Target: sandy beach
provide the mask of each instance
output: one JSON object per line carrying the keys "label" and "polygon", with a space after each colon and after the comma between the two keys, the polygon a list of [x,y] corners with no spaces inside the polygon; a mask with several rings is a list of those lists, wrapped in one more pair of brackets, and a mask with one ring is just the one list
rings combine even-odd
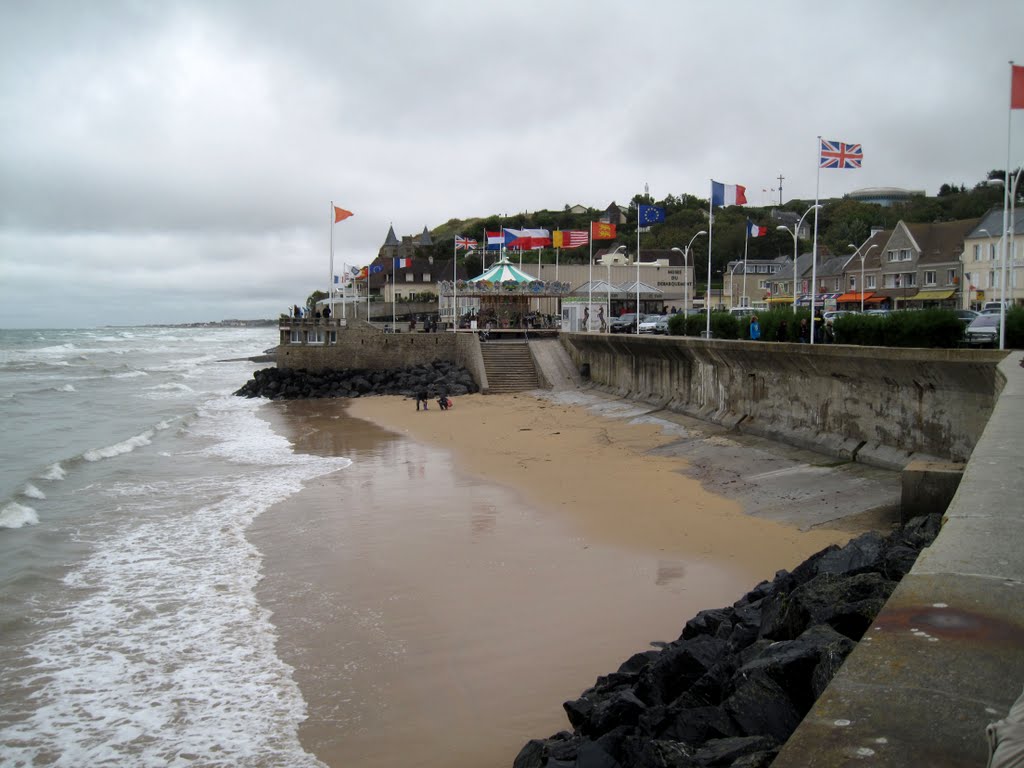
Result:
{"label": "sandy beach", "polygon": [[349,457],[353,466],[315,482],[290,501],[261,516],[250,535],[265,559],[259,597],[280,633],[279,654],[291,665],[310,710],[300,734],[306,747],[330,766],[508,766],[527,739],[547,736],[568,726],[561,705],[652,642],[676,639],[685,621],[699,610],[730,604],[755,584],[829,544],[848,541],[851,530],[806,531],[746,514],[736,502],[710,493],[685,472],[685,458],[650,454],[671,439],[659,425],[606,417],[582,407],[521,395],[459,397],[451,410],[416,411],[414,401],[392,397],[274,403],[267,418],[301,452]]}

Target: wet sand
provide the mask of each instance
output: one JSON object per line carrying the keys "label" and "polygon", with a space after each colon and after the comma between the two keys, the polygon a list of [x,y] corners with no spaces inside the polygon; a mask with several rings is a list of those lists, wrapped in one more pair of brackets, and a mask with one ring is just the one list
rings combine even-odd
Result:
{"label": "wet sand", "polygon": [[350,457],[352,466],[319,481],[258,519],[250,535],[264,556],[264,578],[258,594],[280,632],[279,653],[292,666],[309,708],[300,736],[307,748],[329,766],[509,766],[525,741],[569,727],[560,705],[652,642],[676,639],[685,621],[701,609],[730,604],[760,580],[791,567],[827,544],[847,541],[851,531],[803,531],[743,514],[736,503],[705,492],[697,481],[682,474],[683,459],[646,454],[669,440],[656,425],[604,418],[581,407],[560,405],[522,395],[457,398],[453,410],[417,412],[413,401],[395,398],[277,403],[266,410],[275,428],[301,451]]}

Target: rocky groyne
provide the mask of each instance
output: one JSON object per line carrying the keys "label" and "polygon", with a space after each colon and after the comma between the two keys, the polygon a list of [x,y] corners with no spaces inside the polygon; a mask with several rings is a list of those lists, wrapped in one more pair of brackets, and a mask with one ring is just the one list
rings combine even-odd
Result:
{"label": "rocky groyne", "polygon": [[842,547],[827,547],[790,572],[780,571],[771,582],[762,582],[730,607],[703,611],[687,622],[678,640],[632,656],[613,673],[601,677],[578,698],[563,705],[573,730],[528,742],[514,761],[514,768],[763,768],[768,766],[868,628],[900,580],[939,532],[940,514],[915,518],[887,537],[875,532],[865,533]]}
{"label": "rocky groyne", "polygon": [[353,369],[310,371],[305,369],[267,368],[255,371],[251,380],[234,393],[239,396],[284,399],[343,397],[351,398],[374,395],[398,395],[412,397],[424,390],[431,398],[443,394],[458,396],[477,392],[478,388],[471,375],[465,368],[443,360],[437,360],[431,363],[384,370]]}

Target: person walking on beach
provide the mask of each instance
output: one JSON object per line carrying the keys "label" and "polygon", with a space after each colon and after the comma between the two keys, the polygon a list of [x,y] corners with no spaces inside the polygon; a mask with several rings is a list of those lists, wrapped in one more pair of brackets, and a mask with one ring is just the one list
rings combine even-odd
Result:
{"label": "person walking on beach", "polygon": [[428,396],[426,391],[422,389],[418,391],[416,399],[416,410],[419,411],[421,403],[424,411],[428,409]]}

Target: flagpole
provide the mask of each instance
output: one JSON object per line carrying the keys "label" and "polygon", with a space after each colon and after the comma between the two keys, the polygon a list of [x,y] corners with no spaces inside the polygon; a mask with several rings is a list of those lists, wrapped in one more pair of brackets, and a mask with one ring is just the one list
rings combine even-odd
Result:
{"label": "flagpole", "polygon": [[[593,222],[591,221],[589,225],[591,230],[590,243],[589,273],[588,278],[588,300],[587,309],[589,315],[589,309],[592,303],[593,268],[593,238],[592,234]],[[587,331],[589,332],[589,321]]]}
{"label": "flagpole", "polygon": [[811,297],[810,312],[811,310],[810,331],[810,344],[815,344],[815,324],[816,290],[817,237],[818,233],[820,188],[820,176],[822,151],[821,138],[820,134],[817,138],[818,146],[818,158],[816,178],[816,191],[815,206],[814,231],[812,247],[812,274]]}
{"label": "flagpole", "polygon": [[1010,211],[1011,191],[1011,147],[1013,100],[1013,77],[1014,61],[1010,59],[1010,102],[1008,106],[1007,149],[1007,160],[1004,183],[1003,239],[1002,260],[1000,275],[1001,290],[1000,299],[999,350],[1005,350],[1005,338],[1007,267],[1008,257],[1012,252],[1012,244],[1008,237],[1011,227],[1009,215]]}
{"label": "flagpole", "polygon": [[641,228],[640,215],[640,207],[639,203],[637,207],[638,215],[636,259],[636,315],[635,319],[636,329],[635,333],[639,336],[639,327],[641,319],[640,312],[640,232]]}
{"label": "flagpole", "polygon": [[330,272],[329,276],[328,305],[331,309],[333,315],[333,303],[332,305],[334,276],[333,269],[333,258],[334,260],[333,246],[334,206],[333,199],[330,203],[330,257],[329,268]]}
{"label": "flagpole", "polygon": [[746,296],[746,286],[747,270],[748,250],[750,229],[751,225],[748,218],[746,227],[745,238],[744,261],[744,276],[742,284],[742,293],[740,306],[747,306],[743,302],[743,300]]}
{"label": "flagpole", "polygon": [[395,332],[397,323],[396,316],[396,275],[395,260],[392,255],[392,307],[393,311],[392,332]]}
{"label": "flagpole", "polygon": [[457,239],[453,243],[453,285],[452,300],[453,304],[452,309],[453,318],[452,322],[453,326],[453,332],[457,332],[457,323],[458,319],[457,312]]}
{"label": "flagpole", "polygon": [[711,193],[709,196],[709,216],[708,239],[708,259],[707,290],[705,298],[706,326],[706,333],[705,338],[711,339],[711,312],[710,308],[711,286],[712,258],[713,222],[714,179],[711,179]]}

